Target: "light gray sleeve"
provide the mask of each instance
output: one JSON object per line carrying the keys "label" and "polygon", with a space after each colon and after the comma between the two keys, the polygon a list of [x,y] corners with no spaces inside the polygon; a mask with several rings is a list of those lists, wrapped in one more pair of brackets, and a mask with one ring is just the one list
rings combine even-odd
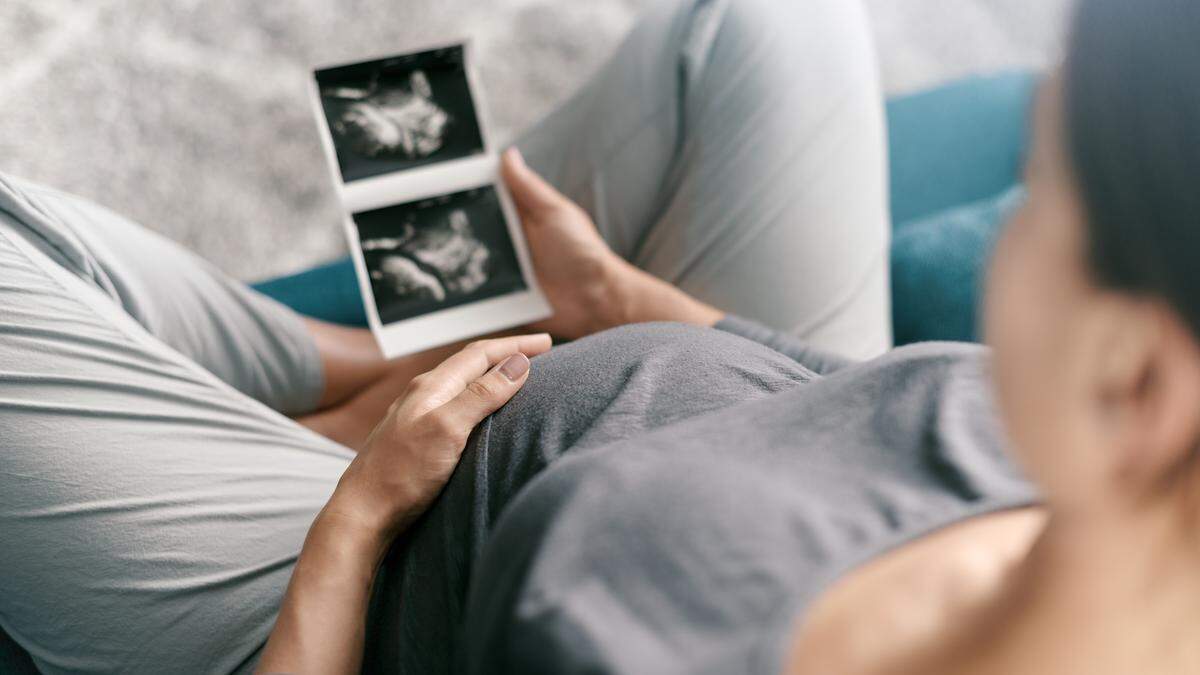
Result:
{"label": "light gray sleeve", "polygon": [[283,413],[296,415],[313,410],[322,394],[324,381],[319,352],[302,319],[295,312],[236,281],[181,246],[106,209],[78,197],[0,176],[0,211],[7,212],[19,226],[16,231],[44,249],[50,248],[54,259],[106,292],[147,331],[237,390]]}

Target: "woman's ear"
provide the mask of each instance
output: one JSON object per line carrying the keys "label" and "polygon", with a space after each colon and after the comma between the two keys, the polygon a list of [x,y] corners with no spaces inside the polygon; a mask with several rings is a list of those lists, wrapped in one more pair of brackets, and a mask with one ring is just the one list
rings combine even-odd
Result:
{"label": "woman's ear", "polygon": [[1089,361],[1099,367],[1095,374],[1098,427],[1109,436],[1104,445],[1110,449],[1115,478],[1142,495],[1162,484],[1196,450],[1200,436],[1200,347],[1188,328],[1169,307],[1158,301],[1123,299],[1107,313],[1105,330],[1107,353]]}

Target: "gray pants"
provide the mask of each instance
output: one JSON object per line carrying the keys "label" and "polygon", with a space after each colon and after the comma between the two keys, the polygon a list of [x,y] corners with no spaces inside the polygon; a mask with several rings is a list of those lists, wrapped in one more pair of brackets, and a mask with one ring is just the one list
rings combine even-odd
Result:
{"label": "gray pants", "polygon": [[891,345],[888,269],[889,223],[885,119],[875,57],[864,11],[858,0],[677,0],[660,3],[633,31],[611,61],[585,88],[519,142],[530,163],[591,213],[607,242],[626,259],[718,308],[798,336],[817,347],[857,359],[878,356]]}
{"label": "gray pants", "polygon": [[[307,528],[351,457],[350,451],[303,429],[284,416],[311,409],[324,386],[316,350],[297,316],[226,278],[184,250],[102,209],[47,189],[0,178],[0,625],[44,672],[236,672],[251,668],[269,630]],[[882,110],[863,10],[851,0],[805,0],[796,2],[675,0],[663,3],[636,29],[611,62],[584,90],[520,142],[532,164],[588,209],[616,251],[718,307],[809,337],[815,344],[858,357],[878,353],[888,345],[886,192]],[[0,638],[0,658],[13,646]]]}

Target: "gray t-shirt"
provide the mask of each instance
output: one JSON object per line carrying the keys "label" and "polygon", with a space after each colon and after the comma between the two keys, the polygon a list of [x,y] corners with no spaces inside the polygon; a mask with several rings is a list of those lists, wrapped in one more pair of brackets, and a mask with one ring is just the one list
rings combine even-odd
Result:
{"label": "gray t-shirt", "polygon": [[437,673],[458,670],[473,673],[780,673],[791,629],[813,599],[855,565],[955,521],[1035,502],[1035,491],[1006,458],[984,371],[987,350],[971,345],[931,344],[905,348],[868,363],[854,364],[807,349],[793,339],[733,318],[712,331],[665,323],[628,327],[579,341],[535,360],[532,379],[513,401],[476,431],[459,468],[436,506],[392,552],[382,570],[371,612],[367,672]]}

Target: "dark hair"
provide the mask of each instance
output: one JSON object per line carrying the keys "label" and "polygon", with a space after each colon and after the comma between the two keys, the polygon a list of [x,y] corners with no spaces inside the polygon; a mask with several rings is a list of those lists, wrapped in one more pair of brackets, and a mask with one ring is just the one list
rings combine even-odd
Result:
{"label": "dark hair", "polygon": [[1067,129],[1067,148],[1086,209],[1090,265],[1098,283],[1111,288],[1165,299],[1200,338],[1200,3],[1195,0],[1082,0],[1077,10],[1065,68],[1064,116]]}

